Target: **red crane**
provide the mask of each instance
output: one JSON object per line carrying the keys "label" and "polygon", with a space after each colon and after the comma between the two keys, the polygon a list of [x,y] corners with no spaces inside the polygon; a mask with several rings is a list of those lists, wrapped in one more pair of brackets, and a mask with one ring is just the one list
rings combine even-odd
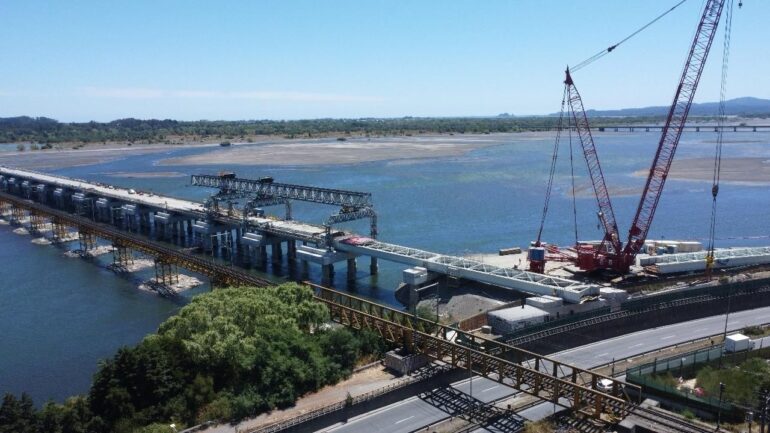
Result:
{"label": "red crane", "polygon": [[[707,0],[679,82],[661,136],[643,192],[624,247],[618,238],[618,231],[609,196],[581,99],[568,70],[566,74],[565,85],[576,130],[580,139],[599,208],[599,217],[604,228],[605,234],[600,246],[586,245],[577,245],[577,263],[580,268],[587,271],[606,269],[626,273],[643,247],[657,207],[677,147],[723,11],[726,0]],[[543,263],[538,263],[533,269],[542,271]]]}

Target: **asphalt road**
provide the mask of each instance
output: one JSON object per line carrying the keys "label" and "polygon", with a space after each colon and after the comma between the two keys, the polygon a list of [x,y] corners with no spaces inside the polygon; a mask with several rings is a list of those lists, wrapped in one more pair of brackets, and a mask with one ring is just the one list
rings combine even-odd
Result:
{"label": "asphalt road", "polygon": [[[721,315],[640,331],[557,353],[549,356],[558,360],[584,368],[592,368],[609,363],[614,359],[621,359],[664,347],[723,332],[725,324],[725,316]],[[432,398],[424,396],[417,396],[351,419],[345,424],[339,424],[320,431],[341,432],[374,431],[379,432],[410,432],[427,426],[463,409],[469,396],[456,394],[452,396],[455,402],[446,395],[442,398]],[[473,383],[473,397],[483,403],[514,395],[517,391],[494,381],[474,376]],[[732,313],[729,318],[728,331],[739,330],[748,325],[757,325],[770,322],[770,306],[753,310]],[[553,412],[553,403],[544,403],[522,411],[518,414],[527,419],[535,420],[544,418]],[[452,388],[466,394],[470,393],[470,385],[468,379],[452,384]],[[495,430],[479,429],[478,432],[494,432]]]}

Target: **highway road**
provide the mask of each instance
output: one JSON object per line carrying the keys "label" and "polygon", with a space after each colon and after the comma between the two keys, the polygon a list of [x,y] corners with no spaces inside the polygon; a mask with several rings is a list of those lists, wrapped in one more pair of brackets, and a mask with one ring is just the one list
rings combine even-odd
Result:
{"label": "highway road", "polygon": [[[614,359],[620,359],[637,355],[657,349],[724,332],[725,314],[671,325],[659,327],[633,333],[552,354],[552,358],[584,368],[593,368],[609,363]],[[444,398],[437,403],[432,399],[421,396],[416,396],[351,419],[345,424],[338,424],[320,431],[341,433],[345,432],[374,431],[393,433],[410,432],[427,426],[457,413],[465,407],[468,396],[454,396],[462,402],[458,404],[447,404]],[[518,392],[513,389],[488,379],[476,377],[472,380],[473,386],[473,397],[482,402],[488,402],[512,396]],[[740,330],[746,326],[763,324],[770,322],[770,307],[729,314],[728,331]],[[541,419],[553,413],[553,403],[544,403],[522,411],[519,416],[532,420]],[[452,384],[451,388],[467,394],[471,391],[468,379]],[[495,430],[479,429],[478,432],[494,432]]]}

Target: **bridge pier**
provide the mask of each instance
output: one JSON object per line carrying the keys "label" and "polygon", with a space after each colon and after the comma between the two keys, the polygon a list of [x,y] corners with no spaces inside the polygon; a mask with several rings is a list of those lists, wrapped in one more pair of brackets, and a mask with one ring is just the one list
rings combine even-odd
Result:
{"label": "bridge pier", "polygon": [[356,280],[357,267],[356,260],[355,258],[351,258],[347,259],[347,282],[351,282]]}
{"label": "bridge pier", "polygon": [[7,218],[10,212],[11,207],[10,203],[4,201],[0,201],[0,218]]}
{"label": "bridge pier", "polygon": [[61,242],[67,239],[69,234],[66,225],[58,218],[55,217],[51,219],[52,235],[53,241],[57,243]]}
{"label": "bridge pier", "polygon": [[95,248],[96,248],[96,238],[95,234],[79,226],[78,231],[79,251],[82,256]]}
{"label": "bridge pier", "polygon": [[117,270],[126,271],[128,266],[134,263],[134,258],[133,251],[128,247],[124,245],[119,242],[113,242],[113,260],[112,269]]}
{"label": "bridge pier", "polygon": [[278,241],[271,244],[271,262],[274,270],[276,268],[280,269],[283,257],[282,245],[280,241]]}
{"label": "bridge pier", "polygon": [[11,216],[10,223],[16,225],[20,225],[25,216],[25,214],[24,209],[17,206],[11,205]]}
{"label": "bridge pier", "polygon": [[45,229],[46,222],[43,216],[35,212],[29,212],[30,220],[30,231],[34,233],[40,233]]}
{"label": "bridge pier", "polygon": [[322,284],[330,286],[333,286],[334,274],[334,267],[333,263],[332,263],[322,265]]}

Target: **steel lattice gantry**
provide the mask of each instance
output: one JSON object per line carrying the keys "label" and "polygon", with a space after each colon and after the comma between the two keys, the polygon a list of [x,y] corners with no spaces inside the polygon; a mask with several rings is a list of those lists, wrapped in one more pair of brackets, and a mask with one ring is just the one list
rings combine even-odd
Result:
{"label": "steel lattice gantry", "polygon": [[347,207],[362,208],[372,206],[371,193],[358,192],[281,183],[258,180],[236,178],[211,175],[192,175],[191,179],[192,185],[216,188],[224,191],[252,193],[256,195],[271,196],[288,199]]}
{"label": "steel lattice gantry", "polygon": [[223,175],[191,175],[191,185],[213,188],[217,188],[221,191],[211,199],[219,197],[223,199],[253,196],[253,200],[247,204],[244,214],[246,218],[249,208],[262,205],[287,204],[287,219],[291,219],[291,208],[288,200],[294,200],[336,206],[340,206],[340,210],[327,218],[324,224],[327,230],[327,246],[331,247],[331,226],[338,223],[367,218],[371,221],[370,234],[372,238],[377,238],[377,217],[373,207],[371,193],[274,182],[272,178],[267,179],[246,179]]}

